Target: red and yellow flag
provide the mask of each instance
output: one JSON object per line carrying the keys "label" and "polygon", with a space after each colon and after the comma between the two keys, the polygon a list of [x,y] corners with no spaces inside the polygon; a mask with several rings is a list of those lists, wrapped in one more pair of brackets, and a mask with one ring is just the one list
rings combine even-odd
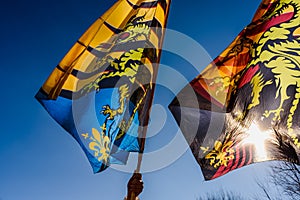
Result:
{"label": "red and yellow flag", "polygon": [[201,167],[206,179],[212,179],[220,176],[230,171],[255,162],[274,160],[286,160],[298,163],[300,144],[299,140],[300,136],[300,106],[299,102],[300,94],[300,2],[296,0],[263,0],[250,24],[246,26],[224,52],[219,55],[212,63],[178,94],[169,107],[188,141],[195,157]]}

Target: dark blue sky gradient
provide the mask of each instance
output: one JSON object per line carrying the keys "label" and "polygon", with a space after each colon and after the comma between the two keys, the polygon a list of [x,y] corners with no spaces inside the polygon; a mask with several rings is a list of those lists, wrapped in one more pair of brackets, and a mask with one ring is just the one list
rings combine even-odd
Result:
{"label": "dark blue sky gradient", "polygon": [[[3,1],[0,10],[2,48],[0,48],[1,56],[1,104],[0,161],[0,200],[100,200],[104,199],[111,200],[122,199],[126,193],[126,184],[132,174],[112,169],[108,169],[100,174],[93,174],[88,162],[78,144],[54,121],[34,98],[35,94],[61,59],[86,29],[116,1],[110,0],[30,0],[24,1]],[[259,0],[244,1],[240,0],[225,1],[217,0],[211,1],[173,0],[169,16],[168,27],[185,34],[197,41],[209,54],[213,58],[223,51],[236,36],[250,21],[260,2]],[[202,194],[226,188],[246,194],[255,193],[256,189],[253,185],[255,175],[263,169],[263,164],[249,166],[231,173],[219,179],[204,183],[201,172],[188,149],[179,159],[162,169],[144,174],[145,189],[141,195],[141,200],[195,199]],[[163,52],[161,62],[173,68],[179,73],[184,74],[189,80],[197,75],[197,70],[183,59],[177,57],[171,53]],[[177,126],[174,120],[160,132],[149,140],[146,147],[149,152],[161,148],[173,138],[174,130]],[[167,105],[171,93],[162,87],[158,87],[154,101]],[[187,49],[197,57],[197,52]],[[161,77],[161,79],[171,79],[172,77]],[[162,155],[160,159],[164,160],[166,155]],[[202,68],[209,62],[205,59],[205,64]]]}

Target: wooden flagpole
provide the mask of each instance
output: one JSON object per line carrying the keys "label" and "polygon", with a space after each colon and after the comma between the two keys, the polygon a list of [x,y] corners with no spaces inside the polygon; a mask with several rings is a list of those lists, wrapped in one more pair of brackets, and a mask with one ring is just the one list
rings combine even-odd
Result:
{"label": "wooden flagpole", "polygon": [[[163,49],[159,49],[158,59],[157,63],[153,63],[154,66],[157,70],[153,70],[153,81],[154,82],[150,83],[152,87],[150,92],[150,94],[151,92],[149,101],[146,111],[144,108],[143,110],[146,114],[141,128],[142,128],[140,137],[141,139],[141,144],[140,151],[138,155],[138,160],[136,170],[135,169],[134,173],[140,173],[141,169],[141,165],[142,163],[145,146],[147,132],[151,109],[154,97],[155,85],[158,72],[159,63],[160,61],[162,50]],[[136,200],[137,195],[133,192],[130,194],[128,194],[127,200]],[[169,9],[167,9],[166,21],[165,24],[164,28],[166,27],[168,17],[169,13]],[[161,41],[162,42],[164,38],[164,33],[163,34]],[[169,2],[170,5],[171,1],[171,0]],[[165,31],[164,29],[163,31],[163,32]],[[146,101],[147,103],[147,98]]]}

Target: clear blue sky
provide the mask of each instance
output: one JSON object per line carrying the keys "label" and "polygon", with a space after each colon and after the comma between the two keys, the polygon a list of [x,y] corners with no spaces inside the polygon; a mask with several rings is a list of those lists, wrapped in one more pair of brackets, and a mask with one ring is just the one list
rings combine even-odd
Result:
{"label": "clear blue sky", "polygon": [[[33,97],[51,72],[68,50],[93,21],[115,2],[115,0],[40,0],[3,1],[0,9],[1,31],[1,91],[0,174],[0,200],[120,200],[126,195],[126,185],[131,174],[114,168],[110,168],[100,174],[94,174],[87,160],[79,146],[46,112]],[[247,1],[237,0],[228,1],[220,0],[209,1],[173,0],[170,11],[168,23],[168,28],[184,33],[199,43],[208,53],[213,58],[219,54],[250,21],[260,2],[256,0]],[[163,168],[144,173],[145,188],[141,196],[141,200],[194,199],[207,192],[214,192],[223,187],[240,192],[247,196],[256,192],[255,182],[256,175],[260,176],[265,164],[261,163],[245,167],[213,181],[205,182],[199,168],[188,149],[173,162],[169,163]],[[154,130],[153,136],[147,140],[146,152],[161,151],[173,140],[177,130],[177,126],[169,112],[165,107],[175,95],[166,91],[163,86],[159,86],[156,91],[155,102],[160,104],[164,111],[160,113],[153,113],[152,118],[153,123],[161,123],[160,117],[167,117],[167,124],[160,130]],[[166,80],[173,81],[166,71],[172,69],[190,80],[198,74],[196,68],[203,69],[210,60],[207,55],[185,47],[183,50],[194,57],[203,58],[201,66],[193,66],[183,59],[171,53],[163,52],[161,62],[169,67],[161,68],[162,72],[158,79],[162,84]],[[156,162],[168,160],[172,153],[163,152],[152,161],[145,161],[144,165],[153,165],[152,169],[156,168]],[[178,145],[185,146],[185,141],[181,138]],[[183,87],[174,80],[178,88]]]}

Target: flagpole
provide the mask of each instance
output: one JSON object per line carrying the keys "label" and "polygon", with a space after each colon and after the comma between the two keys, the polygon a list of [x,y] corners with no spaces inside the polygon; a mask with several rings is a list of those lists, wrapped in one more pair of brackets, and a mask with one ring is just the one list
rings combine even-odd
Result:
{"label": "flagpole", "polygon": [[[156,70],[153,71],[153,81],[149,84],[153,87],[150,88],[151,91],[150,92],[149,107],[148,112],[147,114],[147,110],[145,111],[145,108],[143,109],[146,113],[145,120],[143,121],[141,133],[141,138],[140,136],[141,141],[140,151],[138,155],[138,160],[136,170],[135,169],[134,173],[140,173],[141,169],[142,159],[143,161],[143,156],[145,145],[147,132],[151,109],[154,96],[155,87],[156,79],[157,77],[159,64],[162,52],[162,49],[159,50],[158,59],[157,63],[153,63],[153,65],[156,65]],[[133,192],[128,196],[128,200],[136,200],[137,195]],[[166,20],[164,28],[166,27],[168,17],[169,13],[169,10],[167,10]],[[161,40],[162,42],[164,38],[164,33]],[[169,4],[172,1],[170,0]]]}
{"label": "flagpole", "polygon": [[147,129],[148,125],[147,124],[144,128],[143,126],[141,141],[140,153],[138,155],[138,159],[137,166],[135,172],[136,173],[140,173],[141,167],[143,156],[145,145],[146,139]]}
{"label": "flagpole", "polygon": [[[143,123],[141,128],[140,145],[140,151],[138,155],[138,159],[137,166],[134,172],[135,173],[140,173],[141,169],[141,165],[142,163],[145,146],[146,138],[150,116],[151,109],[154,95],[155,84],[153,83],[152,82],[152,86],[150,94],[149,104],[149,109],[146,110],[146,112],[148,112],[145,117],[144,123]],[[133,192],[132,192],[130,196],[129,200],[136,200],[137,195]],[[152,81],[155,82],[155,81],[156,80]],[[154,77],[156,77],[155,75]],[[157,75],[157,72],[156,73]]]}
{"label": "flagpole", "polygon": [[[140,151],[138,155],[138,160],[136,169],[134,170],[134,174],[136,173],[140,173],[141,169],[142,159],[143,161],[143,155],[145,147],[146,138],[149,120],[150,118],[151,109],[154,95],[155,87],[156,76],[158,72],[158,70],[157,69],[154,73],[154,75],[155,79],[153,81],[151,85],[150,94],[148,97],[151,98],[148,100],[149,110],[147,107],[143,109],[145,115],[143,123],[139,128],[140,128]],[[130,193],[132,194],[128,194],[127,200],[136,200],[137,195],[133,192]],[[157,68],[158,69],[158,63],[155,64]],[[161,52],[160,53],[161,55]],[[147,103],[147,100],[146,101]]]}

